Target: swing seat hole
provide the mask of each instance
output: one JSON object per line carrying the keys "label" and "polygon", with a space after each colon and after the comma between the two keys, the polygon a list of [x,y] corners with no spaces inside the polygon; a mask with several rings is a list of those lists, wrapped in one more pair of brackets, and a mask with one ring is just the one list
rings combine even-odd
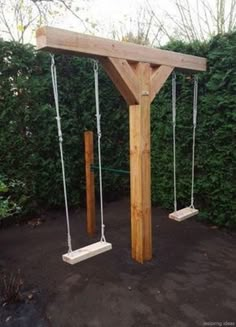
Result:
{"label": "swing seat hole", "polygon": [[189,207],[187,207],[180,210],[173,212],[169,214],[169,218],[179,222],[186,220],[186,219],[196,215],[199,213],[199,210]]}

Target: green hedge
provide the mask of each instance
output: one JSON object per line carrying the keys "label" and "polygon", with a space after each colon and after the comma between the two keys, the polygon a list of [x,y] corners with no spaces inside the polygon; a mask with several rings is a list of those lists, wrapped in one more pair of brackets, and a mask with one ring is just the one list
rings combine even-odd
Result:
{"label": "green hedge", "polygon": [[[24,187],[21,192],[14,193],[14,201],[24,208],[23,212],[47,207],[63,205],[63,196],[61,182],[61,173],[55,115],[50,76],[50,58],[48,54],[36,53],[32,47],[0,41],[0,119],[1,165],[0,176],[5,179],[20,181]],[[208,71],[199,75],[199,107],[196,156],[196,185],[195,202],[201,213],[200,218],[219,225],[232,226],[236,225],[235,204],[236,191],[234,179],[235,153],[234,149],[235,141],[236,71],[236,32],[234,34],[216,37],[207,44],[184,44],[176,41],[166,47],[172,50],[204,56],[208,58]],[[56,56],[65,155],[69,199],[71,205],[83,205],[85,195],[83,130],[96,130],[93,71],[93,65],[90,60],[64,56]],[[152,193],[153,203],[171,209],[173,200],[172,147],[171,106],[171,83],[170,79],[154,102],[152,108]],[[102,153],[104,166],[128,169],[128,110],[123,100],[102,70],[100,70],[100,94],[102,117]],[[192,114],[192,76],[178,74],[177,95],[177,190],[180,206],[188,205],[190,200],[191,174]],[[129,192],[129,182],[128,177],[104,173],[105,200],[109,200]],[[9,193],[4,193],[2,198],[11,197]]]}
{"label": "green hedge", "polygon": [[[231,227],[236,226],[236,205],[235,162],[236,100],[236,32],[234,34],[216,37],[207,44],[196,43],[188,45],[181,42],[174,42],[167,47],[172,50],[207,57],[207,72],[199,74],[199,97],[198,122],[196,140],[196,163],[195,172],[196,176],[195,195],[195,206],[200,209],[200,218],[215,224]],[[173,207],[172,143],[171,108],[170,98],[171,94],[171,82],[170,79],[153,105],[152,116],[152,167],[153,175],[152,194],[154,202],[169,208]],[[178,74],[177,95],[177,193],[180,207],[190,203],[191,179],[192,115],[193,83],[192,76],[186,76]]]}
{"label": "green hedge", "polygon": [[[52,93],[50,70],[50,55],[43,53],[36,53],[32,47],[9,42],[0,42],[0,85],[1,89],[0,110],[1,175],[9,179],[16,179],[23,182],[25,186],[23,199],[20,193],[17,200],[27,211],[63,204],[63,194],[61,178],[61,171],[55,115],[54,101]],[[93,64],[90,60],[61,56],[56,58],[58,74],[58,82],[64,144],[66,172],[70,205],[76,205],[83,204],[85,195],[84,168],[84,148],[83,133],[86,129],[96,131],[96,124],[94,94]],[[102,119],[103,141],[102,148],[104,165],[128,168],[127,156],[128,152],[128,112],[124,102],[102,70],[100,76],[100,93],[102,112]],[[116,197],[125,190],[127,191],[128,179],[104,174],[104,192],[108,200]],[[117,155],[111,156],[111,152]],[[5,197],[10,195],[5,193]]]}

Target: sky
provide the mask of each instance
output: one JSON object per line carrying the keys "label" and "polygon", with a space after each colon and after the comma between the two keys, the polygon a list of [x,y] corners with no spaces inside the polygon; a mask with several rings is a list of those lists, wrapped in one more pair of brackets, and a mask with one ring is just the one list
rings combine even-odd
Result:
{"label": "sky", "polygon": [[99,18],[99,17],[105,20],[120,19],[122,19],[123,15],[128,14],[130,15],[130,11],[132,10],[136,11],[143,1],[135,0],[94,0],[91,8],[90,11],[92,16]]}
{"label": "sky", "polygon": [[[91,0],[91,3],[88,7],[88,11],[84,14],[89,16],[90,20],[97,22],[101,27],[99,33],[102,34],[106,34],[109,27],[113,24],[118,24],[125,21],[129,17],[135,16],[138,11],[140,7],[145,6],[145,0]],[[170,11],[173,7],[172,0],[149,0],[150,4],[152,4],[153,8],[166,10]],[[76,24],[74,19],[69,15],[71,17],[65,17],[63,25],[74,29]]]}
{"label": "sky", "polygon": [[[137,28],[138,14],[139,10],[146,5],[146,0],[90,0],[85,11],[83,12],[82,16],[85,20],[88,17],[91,22],[97,23],[97,27],[92,33],[102,37],[113,38],[112,30],[116,30],[118,36],[121,36],[131,31],[135,33],[135,29]],[[69,13],[67,13],[62,20],[61,17],[53,22],[54,26],[90,34],[91,31],[85,30],[82,25],[78,25],[78,20]],[[164,11],[172,12],[174,14],[173,0],[148,0],[154,9],[158,11],[158,14],[163,16]]]}
{"label": "sky", "polygon": [[[130,31],[136,34],[137,26],[139,22],[145,22],[144,18],[139,16],[141,7],[148,7],[149,2],[157,18],[161,20],[171,37],[178,36],[177,20],[181,18],[175,4],[176,0],[73,0],[73,9],[79,7],[78,15],[84,20],[89,19],[89,21],[95,24],[95,28],[85,29],[83,24],[67,10],[64,7],[56,17],[50,16],[49,25],[77,31],[82,33],[93,34],[109,38],[122,39],[119,36],[127,35]],[[15,30],[15,34],[17,34],[17,24],[13,12],[10,8],[10,3],[19,3],[20,0],[0,0],[0,4],[4,5],[4,13],[8,22],[10,22]],[[193,10],[193,24],[198,34],[199,30],[199,20],[196,15],[197,11],[196,3],[201,3],[201,0],[182,0],[183,3],[189,3]],[[38,12],[36,8],[32,3],[32,0],[21,0],[25,5],[23,12],[25,18],[28,11],[30,5],[35,10],[34,14]],[[35,35],[30,29],[25,36],[24,43],[28,42],[35,43]],[[217,0],[203,0],[210,4],[213,9],[216,7]],[[154,23],[151,30],[154,35],[161,24]],[[7,33],[1,33],[3,29],[0,21],[0,36],[7,40]],[[52,7],[49,9],[53,12],[55,9],[55,5],[51,5],[54,2],[49,2]],[[207,35],[206,23],[202,34]],[[166,41],[165,37],[161,39],[160,44]],[[115,36],[112,32],[115,30],[117,32]],[[229,4],[231,0],[224,0]],[[80,9],[84,6],[84,10]],[[204,14],[201,15],[204,19]],[[215,23],[211,21],[210,24]],[[1,19],[1,11],[0,14]]]}
{"label": "sky", "polygon": [[[124,20],[126,16],[130,16],[131,10],[136,13],[138,9],[143,1],[137,0],[90,0],[90,2],[88,5],[87,11],[84,11],[84,18],[89,17],[90,21],[97,22],[100,28],[97,32],[102,35],[107,33],[109,28],[112,24],[116,24]],[[76,29],[78,22],[75,17],[74,19],[69,13],[63,18],[63,27],[72,29]],[[55,24],[56,25],[62,24],[58,20]]]}

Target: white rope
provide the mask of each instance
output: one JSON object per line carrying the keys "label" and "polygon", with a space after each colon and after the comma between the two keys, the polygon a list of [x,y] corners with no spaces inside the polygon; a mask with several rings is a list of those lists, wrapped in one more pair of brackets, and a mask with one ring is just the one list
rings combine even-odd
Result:
{"label": "white rope", "polygon": [[98,76],[98,65],[97,61],[94,61],[94,71],[95,91],[96,112],[97,129],[98,143],[98,156],[99,172],[99,176],[100,196],[100,201],[101,221],[101,242],[106,242],[105,235],[104,215],[103,212],[103,194],[102,177],[102,173],[101,152],[101,136],[102,138],[100,119],[101,119],[99,103],[99,97]]}
{"label": "white rope", "polygon": [[172,75],[172,116],[173,134],[173,171],[174,189],[174,209],[175,213],[177,211],[177,207],[176,182],[176,76],[175,71]]}
{"label": "white rope", "polygon": [[192,176],[191,195],[191,203],[190,207],[193,208],[194,208],[194,177],[195,157],[195,144],[196,132],[197,120],[197,116],[198,102],[197,104],[198,96],[198,77],[196,76],[194,76],[194,87],[193,106],[193,134],[192,153]]}
{"label": "white rope", "polygon": [[58,93],[57,82],[57,75],[55,62],[54,55],[51,55],[51,72],[53,89],[55,104],[56,111],[56,115],[58,134],[59,143],[61,162],[62,173],[63,185],[64,192],[65,210],[66,214],[67,232],[68,252],[68,253],[72,252],[72,248],[71,237],[70,228],[69,213],[68,209],[67,190],[66,185],[65,168],[64,163],[63,148],[63,144],[62,146],[63,140],[61,126],[61,121],[59,107]]}

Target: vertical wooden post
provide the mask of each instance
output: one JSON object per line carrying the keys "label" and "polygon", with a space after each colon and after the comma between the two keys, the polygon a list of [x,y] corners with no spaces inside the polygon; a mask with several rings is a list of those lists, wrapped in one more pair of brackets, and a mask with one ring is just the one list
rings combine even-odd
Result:
{"label": "vertical wooden post", "polygon": [[140,98],[139,105],[133,105],[129,107],[130,115],[130,172],[131,194],[131,232],[132,254],[132,258],[141,263],[152,258],[152,237],[151,214],[151,192],[150,139],[150,90],[151,68],[149,64],[143,63],[138,63],[137,72],[139,83],[139,90]]}
{"label": "vertical wooden post", "polygon": [[85,131],[84,133],[85,149],[85,161],[86,183],[86,193],[87,215],[87,232],[90,236],[94,235],[96,227],[95,214],[95,194],[94,177],[94,173],[91,169],[91,165],[94,164],[94,158],[93,137],[93,132],[91,131]]}

